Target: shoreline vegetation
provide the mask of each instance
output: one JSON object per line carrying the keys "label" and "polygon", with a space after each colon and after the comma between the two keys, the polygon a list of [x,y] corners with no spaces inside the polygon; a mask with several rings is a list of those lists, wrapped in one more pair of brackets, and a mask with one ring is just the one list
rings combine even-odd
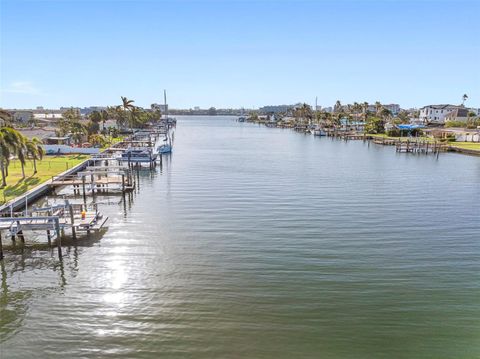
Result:
{"label": "shoreline vegetation", "polygon": [[418,125],[413,122],[418,117],[418,113],[411,113],[403,110],[394,115],[391,111],[378,102],[372,106],[376,109],[372,112],[368,109],[373,107],[366,102],[349,105],[342,105],[338,100],[331,112],[321,111],[315,111],[306,103],[298,105],[284,112],[261,114],[253,112],[241,117],[242,121],[260,124],[274,128],[289,128],[302,133],[313,133],[317,131],[329,136],[355,140],[364,139],[372,139],[375,143],[389,145],[407,142],[420,142],[438,144],[447,150],[473,155],[480,155],[480,142],[466,142],[461,140],[457,141],[456,135],[452,131],[452,126],[464,125],[454,130],[472,136],[480,137],[480,119],[471,112],[466,122],[456,122],[446,123],[444,127],[429,125]]}

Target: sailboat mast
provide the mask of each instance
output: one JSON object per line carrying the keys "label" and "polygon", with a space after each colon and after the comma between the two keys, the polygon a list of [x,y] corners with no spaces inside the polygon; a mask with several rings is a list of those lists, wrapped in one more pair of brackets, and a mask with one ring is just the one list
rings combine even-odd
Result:
{"label": "sailboat mast", "polygon": [[166,118],[168,121],[168,111],[167,102],[166,95],[166,91],[164,88],[164,103]]}

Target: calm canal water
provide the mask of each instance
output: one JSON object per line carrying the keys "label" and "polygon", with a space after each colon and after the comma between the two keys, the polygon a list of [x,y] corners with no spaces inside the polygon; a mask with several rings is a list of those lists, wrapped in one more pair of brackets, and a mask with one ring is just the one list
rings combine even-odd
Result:
{"label": "calm canal water", "polygon": [[159,358],[479,358],[480,350],[480,158],[451,154],[435,156],[397,154],[393,148],[302,135],[291,131],[238,123],[231,118],[178,118],[173,155],[154,173],[140,172],[139,190],[124,202],[120,196],[100,197],[101,210],[110,216],[108,231],[100,238],[84,241],[65,250],[63,263],[59,263],[55,251],[42,250],[8,253],[1,267],[0,310],[0,358]]}

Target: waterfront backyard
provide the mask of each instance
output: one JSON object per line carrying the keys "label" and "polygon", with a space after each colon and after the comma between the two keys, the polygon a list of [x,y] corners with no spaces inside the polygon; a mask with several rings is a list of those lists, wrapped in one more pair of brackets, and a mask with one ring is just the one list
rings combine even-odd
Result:
{"label": "waterfront backyard", "polygon": [[0,204],[3,204],[42,183],[61,173],[86,160],[90,156],[84,155],[65,155],[61,156],[45,156],[42,160],[38,160],[36,164],[38,173],[34,174],[34,166],[32,161],[27,161],[25,164],[25,178],[22,177],[22,171],[20,161],[16,159],[12,160],[8,169],[9,170],[9,174],[7,178],[7,186],[3,188],[0,188]]}

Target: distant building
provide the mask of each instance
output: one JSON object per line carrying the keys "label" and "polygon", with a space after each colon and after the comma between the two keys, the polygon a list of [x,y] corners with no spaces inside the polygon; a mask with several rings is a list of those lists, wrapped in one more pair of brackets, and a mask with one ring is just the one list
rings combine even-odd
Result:
{"label": "distant building", "polygon": [[85,107],[81,109],[80,110],[80,114],[83,115],[88,115],[93,112],[96,111],[101,112],[99,111],[106,110],[106,107],[100,106],[91,106],[89,107]]}
{"label": "distant building", "polygon": [[154,110],[158,110],[163,114],[167,113],[168,111],[168,104],[161,104],[153,103],[151,106],[152,109]]}
{"label": "distant building", "polygon": [[199,106],[195,106],[194,109],[194,111],[200,111],[200,107]]}
{"label": "distant building", "polygon": [[385,108],[389,110],[392,114],[394,116],[398,115],[401,109],[399,104],[387,104],[385,105],[381,105]]}
{"label": "distant building", "polygon": [[267,106],[264,106],[260,108],[259,107],[259,112],[267,114],[268,113],[279,113],[286,112],[292,109],[295,106],[289,105],[271,105]]}
{"label": "distant building", "polygon": [[61,113],[48,113],[42,112],[44,113],[34,113],[33,115],[35,120],[42,121],[53,122],[62,119],[63,117]]}
{"label": "distant building", "polygon": [[31,111],[19,110],[21,111],[14,111],[12,115],[12,118],[14,122],[23,123],[28,123],[33,117],[33,112]]}
{"label": "distant building", "polygon": [[439,105],[432,105],[424,106],[420,111],[419,117],[420,121],[426,124],[430,123],[443,124],[447,115],[451,112],[455,110],[464,107],[455,105],[445,104]]}
{"label": "distant building", "polygon": [[[397,116],[401,109],[399,104],[381,104],[381,107],[388,109],[392,114],[393,116]],[[368,112],[375,113],[377,112],[377,106],[374,104],[369,104],[367,110]]]}
{"label": "distant building", "polygon": [[480,108],[470,108],[469,110],[474,113],[475,113],[476,116],[480,116]]}
{"label": "distant building", "polygon": [[79,111],[77,112],[81,113],[81,108],[77,107],[60,107],[60,112],[62,112],[62,113],[67,111],[70,110]]}

